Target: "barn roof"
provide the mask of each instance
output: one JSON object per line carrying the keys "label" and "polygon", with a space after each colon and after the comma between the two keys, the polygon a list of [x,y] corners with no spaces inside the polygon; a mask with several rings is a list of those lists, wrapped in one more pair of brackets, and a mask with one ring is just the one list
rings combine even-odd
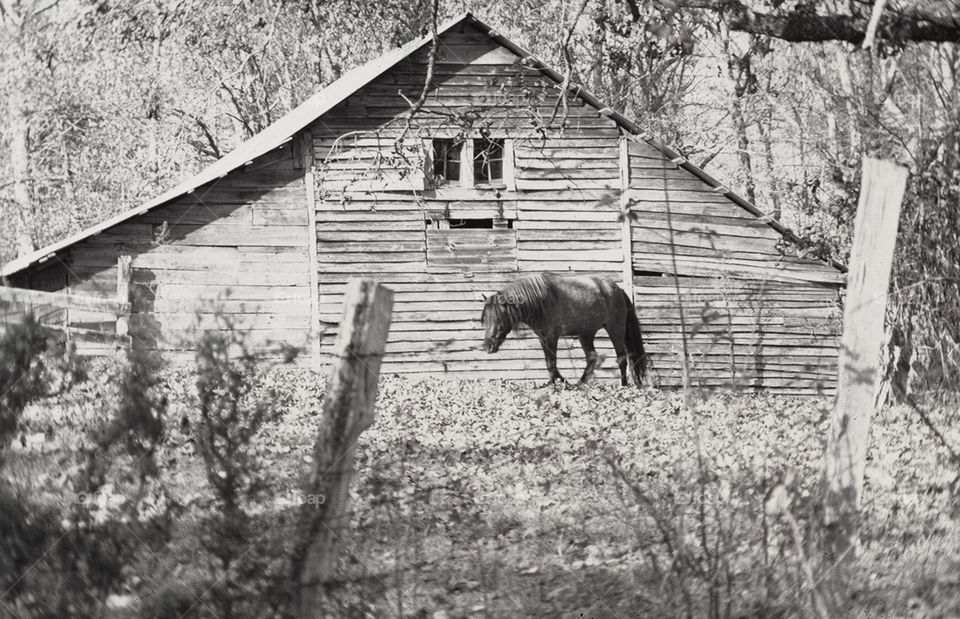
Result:
{"label": "barn roof", "polygon": [[[46,259],[80,241],[100,233],[111,227],[192,192],[204,184],[221,178],[257,158],[282,146],[308,125],[430,41],[429,33],[348,72],[232,151],[198,173],[153,199],[29,254],[13,260],[0,267],[0,277],[10,276]],[[670,147],[658,140],[634,122],[614,110],[577,84],[570,84],[570,91],[611,119],[624,129],[655,148],[672,161],[696,176],[742,208],[760,218],[790,241],[799,243],[800,239],[789,229],[725,186]],[[468,12],[446,21],[438,27],[438,36],[466,21],[484,32],[496,42],[525,60],[529,64],[560,85],[564,82],[564,76]],[[838,262],[835,267],[845,270]]]}

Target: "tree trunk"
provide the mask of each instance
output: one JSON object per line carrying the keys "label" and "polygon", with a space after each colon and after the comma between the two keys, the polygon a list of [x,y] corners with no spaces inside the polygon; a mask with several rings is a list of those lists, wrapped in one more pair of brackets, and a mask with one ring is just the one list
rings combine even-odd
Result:
{"label": "tree trunk", "polygon": [[12,187],[17,219],[16,243],[18,256],[27,255],[36,249],[33,239],[34,210],[29,187],[30,158],[29,153],[29,124],[27,115],[22,104],[22,93],[15,90],[9,94],[7,102],[12,182]]}
{"label": "tree trunk", "polygon": [[862,150],[861,114],[857,102],[859,98],[855,92],[850,64],[850,55],[839,45],[835,49],[837,70],[840,80],[840,85],[844,94],[844,100],[848,118],[847,124],[849,136],[847,153],[851,163]]}
{"label": "tree trunk", "polygon": [[[774,157],[772,147],[772,140],[770,134],[770,127],[764,128],[764,122],[760,121],[757,125],[763,145],[765,161],[770,189],[770,203],[772,207],[772,217],[777,221],[781,220],[782,210],[779,192],[780,188],[779,180],[774,169]],[[771,122],[768,117],[767,122]]]}
{"label": "tree trunk", "polygon": [[750,144],[743,110],[741,90],[738,84],[738,76],[734,69],[735,59],[730,48],[730,33],[726,26],[721,21],[720,32],[723,46],[727,77],[729,81],[730,93],[728,100],[728,104],[736,138],[739,163],[744,182],[744,191],[749,202],[756,203],[755,188],[755,182],[750,153]]}
{"label": "tree trunk", "polygon": [[162,48],[163,42],[163,20],[165,16],[163,5],[158,2],[155,7],[156,11],[151,53],[152,66],[154,77],[147,104],[146,116],[150,124],[148,134],[153,180],[157,179],[160,174],[160,127],[163,68]]}

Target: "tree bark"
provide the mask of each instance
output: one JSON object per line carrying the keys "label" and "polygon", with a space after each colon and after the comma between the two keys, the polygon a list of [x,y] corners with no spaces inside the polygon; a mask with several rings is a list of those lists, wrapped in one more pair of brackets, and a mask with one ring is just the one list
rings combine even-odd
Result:
{"label": "tree bark", "polygon": [[736,58],[731,50],[730,31],[721,21],[720,32],[724,53],[724,58],[730,89],[728,104],[736,138],[738,158],[741,171],[744,177],[744,190],[747,200],[753,204],[756,204],[755,181],[750,153],[750,143],[747,131],[747,126],[744,116],[742,97],[742,89],[739,82],[740,77],[735,70]]}
{"label": "tree bark", "polygon": [[858,99],[854,88],[849,56],[839,47],[835,50],[836,56],[836,66],[844,96],[844,102],[847,113],[848,142],[847,155],[852,159],[862,151],[862,134],[861,130],[862,122],[860,111],[858,107]]}
{"label": "tree bark", "polygon": [[765,129],[762,119],[757,125],[763,145],[765,161],[770,189],[770,198],[772,209],[771,215],[775,220],[779,221],[782,215],[782,210],[780,197],[779,193],[780,189],[780,184],[774,166],[775,163],[772,146],[772,140],[769,126]]}
{"label": "tree bark", "polygon": [[[870,20],[866,15],[838,14],[822,15],[801,10],[795,10],[772,13],[756,11],[739,0],[654,0],[667,9],[697,9],[710,11],[722,16],[731,30],[772,37],[792,42],[844,41],[858,45],[863,43],[870,28]],[[960,42],[960,22],[950,9],[932,3],[922,7],[916,6],[908,10],[894,11],[888,8],[878,19],[876,29],[877,39],[899,41]],[[634,20],[640,19],[637,11]],[[629,7],[632,0],[626,0]]]}
{"label": "tree bark", "polygon": [[33,239],[34,210],[29,188],[30,155],[29,150],[29,123],[27,114],[23,107],[22,94],[15,89],[8,96],[7,102],[12,182],[12,191],[16,209],[17,225],[16,240],[18,256],[27,255],[36,249]]}

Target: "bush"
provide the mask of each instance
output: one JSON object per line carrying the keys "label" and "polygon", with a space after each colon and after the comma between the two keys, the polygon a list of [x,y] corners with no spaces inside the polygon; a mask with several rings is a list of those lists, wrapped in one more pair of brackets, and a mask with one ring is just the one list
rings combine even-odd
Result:
{"label": "bush", "polygon": [[0,470],[3,465],[4,451],[18,429],[20,416],[27,405],[34,401],[51,395],[55,388],[66,389],[76,382],[84,379],[84,370],[77,358],[72,345],[56,341],[54,332],[43,325],[29,312],[22,322],[6,325],[0,336],[0,384],[3,388],[0,392]]}
{"label": "bush", "polygon": [[[106,422],[94,425],[88,436],[90,447],[80,447],[80,463],[63,474],[66,492],[55,498],[47,491],[36,496],[5,480],[0,481],[0,506],[5,517],[0,522],[0,586],[6,592],[4,604],[25,616],[99,616],[109,595],[120,590],[144,543],[150,545],[166,540],[173,504],[165,502],[147,518],[140,511],[147,480],[157,475],[153,454],[164,438],[165,397],[158,393],[159,358],[153,353],[133,349],[127,353],[116,381],[106,382],[114,388],[106,404],[110,413]],[[26,322],[7,331],[0,342],[0,371],[14,385],[2,403],[7,435],[13,431],[26,404],[65,391],[84,375],[69,346],[54,346],[49,332],[29,316]],[[122,461],[131,466],[116,471],[115,464]]]}
{"label": "bush", "polygon": [[201,543],[212,558],[209,595],[213,598],[218,614],[227,617],[251,611],[251,604],[262,605],[276,595],[277,589],[267,576],[268,557],[258,546],[257,532],[261,528],[245,507],[266,489],[255,454],[253,442],[264,424],[276,410],[277,395],[274,389],[260,390],[262,356],[252,353],[247,344],[247,333],[221,317],[223,330],[204,332],[197,342],[196,384],[199,401],[199,422],[196,429],[197,447],[203,461],[207,480],[213,492],[212,513],[204,520]]}

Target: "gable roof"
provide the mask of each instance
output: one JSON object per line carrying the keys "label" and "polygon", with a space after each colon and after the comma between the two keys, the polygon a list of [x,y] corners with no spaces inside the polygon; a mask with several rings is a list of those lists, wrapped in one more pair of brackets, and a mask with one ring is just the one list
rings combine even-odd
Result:
{"label": "gable roof", "polygon": [[[432,37],[428,34],[418,38],[346,73],[269,126],[209,166],[153,199],[29,254],[15,259],[0,267],[0,277],[8,277],[46,259],[80,241],[100,233],[111,227],[192,192],[204,184],[221,178],[259,157],[285,144],[314,121],[420,48],[430,42]],[[570,91],[627,131],[653,147],[679,166],[705,182],[719,193],[762,220],[794,244],[802,243],[795,233],[725,186],[673,149],[661,142],[635,123],[606,105],[579,85],[570,83]],[[537,70],[558,84],[564,83],[564,76],[471,14],[467,12],[443,22],[437,29],[438,36],[466,22],[476,27],[496,42],[524,60],[526,65]],[[832,265],[842,271],[847,271],[843,265],[834,261]]]}

